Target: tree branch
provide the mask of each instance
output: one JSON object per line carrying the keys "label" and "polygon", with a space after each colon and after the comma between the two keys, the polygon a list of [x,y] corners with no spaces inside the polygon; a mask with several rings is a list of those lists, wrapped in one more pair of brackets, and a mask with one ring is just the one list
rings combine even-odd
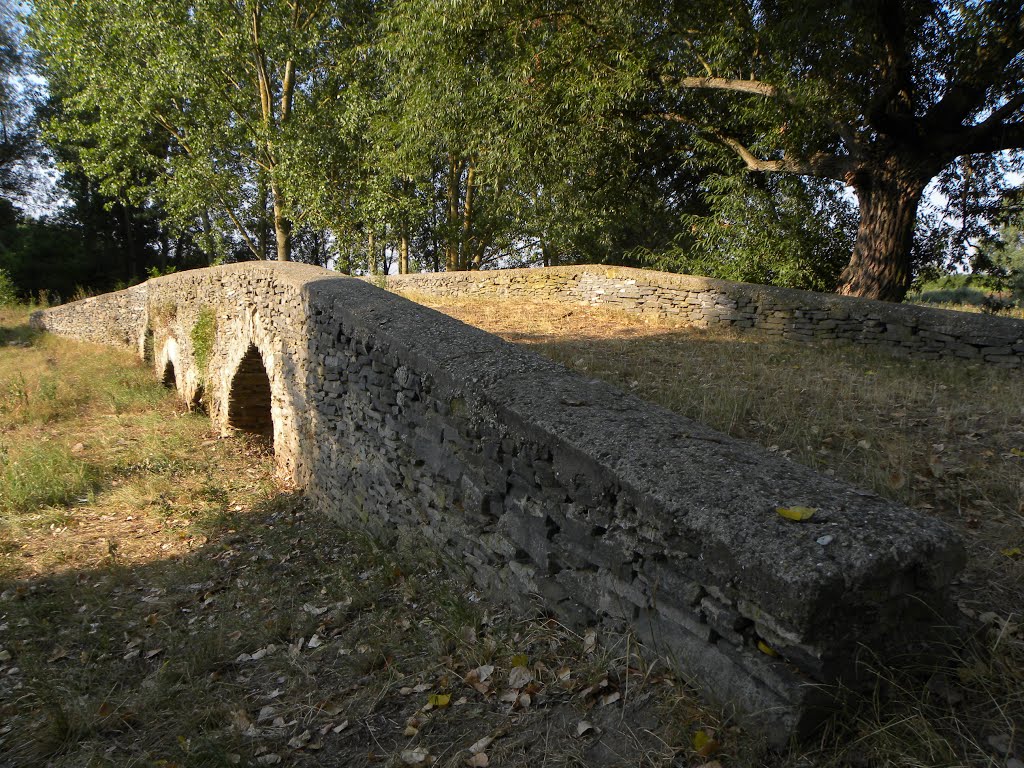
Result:
{"label": "tree branch", "polygon": [[[713,77],[686,77],[678,78],[663,74],[660,79],[663,85],[673,85],[683,89],[694,90],[712,90],[745,93],[779,100],[793,107],[800,108],[789,92],[773,84],[753,79],[744,79]],[[849,125],[828,116],[823,116],[828,125],[832,128],[846,144],[849,151],[855,151],[856,137]]]}
{"label": "tree branch", "polygon": [[711,137],[718,143],[731,150],[741,159],[749,171],[772,173],[785,173],[828,178],[843,181],[848,173],[854,170],[855,164],[852,158],[819,152],[805,158],[784,157],[777,160],[767,160],[758,157],[738,140],[716,129],[699,125],[685,116],[674,113],[660,113],[659,117],[666,120],[692,126]]}
{"label": "tree branch", "polygon": [[747,93],[772,98],[784,96],[784,92],[775,85],[756,80],[713,77],[687,77],[677,78],[666,75],[662,75],[660,79],[664,85],[673,85],[685,89],[699,89],[720,90]]}
{"label": "tree branch", "polygon": [[985,128],[988,121],[961,134],[952,143],[950,160],[961,155],[998,152],[1005,150],[1024,149],[1024,122],[994,125],[989,128]]}

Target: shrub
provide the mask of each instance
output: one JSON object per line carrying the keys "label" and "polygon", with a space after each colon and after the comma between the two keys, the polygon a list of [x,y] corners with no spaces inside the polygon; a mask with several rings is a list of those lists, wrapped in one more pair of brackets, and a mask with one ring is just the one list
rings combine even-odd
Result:
{"label": "shrub", "polygon": [[0,307],[12,306],[18,302],[17,292],[13,281],[8,273],[4,270],[0,268]]}

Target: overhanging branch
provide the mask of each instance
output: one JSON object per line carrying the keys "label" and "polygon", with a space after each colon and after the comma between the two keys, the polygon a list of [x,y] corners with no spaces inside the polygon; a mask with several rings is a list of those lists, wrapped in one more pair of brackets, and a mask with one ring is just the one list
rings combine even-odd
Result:
{"label": "overhanging branch", "polygon": [[664,85],[672,85],[686,89],[701,89],[720,90],[747,93],[772,98],[779,97],[783,92],[775,85],[756,80],[713,77],[687,77],[677,78],[665,75],[660,78]]}
{"label": "overhanging branch", "polygon": [[692,126],[735,153],[750,171],[772,173],[788,173],[799,175],[828,178],[844,181],[846,176],[855,169],[855,164],[852,158],[819,152],[804,158],[784,157],[780,159],[770,160],[759,158],[740,141],[716,129],[700,125],[686,117],[675,113],[667,112],[657,115],[666,120]]}

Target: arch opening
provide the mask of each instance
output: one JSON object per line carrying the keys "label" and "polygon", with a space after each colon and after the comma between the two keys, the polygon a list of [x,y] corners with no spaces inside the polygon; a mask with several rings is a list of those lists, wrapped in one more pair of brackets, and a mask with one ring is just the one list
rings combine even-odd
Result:
{"label": "arch opening", "polygon": [[196,387],[191,399],[188,403],[189,410],[193,412],[204,414],[208,414],[209,412],[205,397],[205,387],[200,382]]}
{"label": "arch opening", "polygon": [[175,389],[176,387],[176,376],[175,367],[173,361],[168,360],[164,368],[162,379],[163,385],[168,388]]}
{"label": "arch opening", "polygon": [[272,403],[270,381],[259,350],[254,345],[250,345],[231,381],[228,406],[228,424],[231,428],[253,434],[272,441],[273,433]]}

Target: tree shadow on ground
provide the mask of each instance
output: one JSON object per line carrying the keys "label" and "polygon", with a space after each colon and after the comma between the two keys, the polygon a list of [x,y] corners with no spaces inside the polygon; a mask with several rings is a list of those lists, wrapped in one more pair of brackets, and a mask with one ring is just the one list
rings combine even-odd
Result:
{"label": "tree shadow on ground", "polygon": [[[683,723],[666,708],[672,698],[656,672],[642,677],[620,647],[585,653],[581,638],[551,620],[518,620],[480,599],[432,552],[407,541],[388,549],[322,515],[309,513],[300,494],[281,494],[245,513],[226,507],[219,519],[207,520],[208,543],[179,557],[140,564],[121,563],[115,547],[97,567],[0,585],[0,617],[8,659],[0,663],[0,764],[57,766],[89,764],[256,765],[403,765],[423,750],[441,765],[462,766],[479,739],[495,739],[486,749],[495,765],[654,765],[674,752],[669,743],[686,743]],[[510,669],[526,655],[533,680],[517,692],[506,686]],[[463,681],[468,672],[493,667],[475,689]],[[628,702],[600,705],[603,696],[628,688]],[[577,736],[582,719],[596,727]]]}

